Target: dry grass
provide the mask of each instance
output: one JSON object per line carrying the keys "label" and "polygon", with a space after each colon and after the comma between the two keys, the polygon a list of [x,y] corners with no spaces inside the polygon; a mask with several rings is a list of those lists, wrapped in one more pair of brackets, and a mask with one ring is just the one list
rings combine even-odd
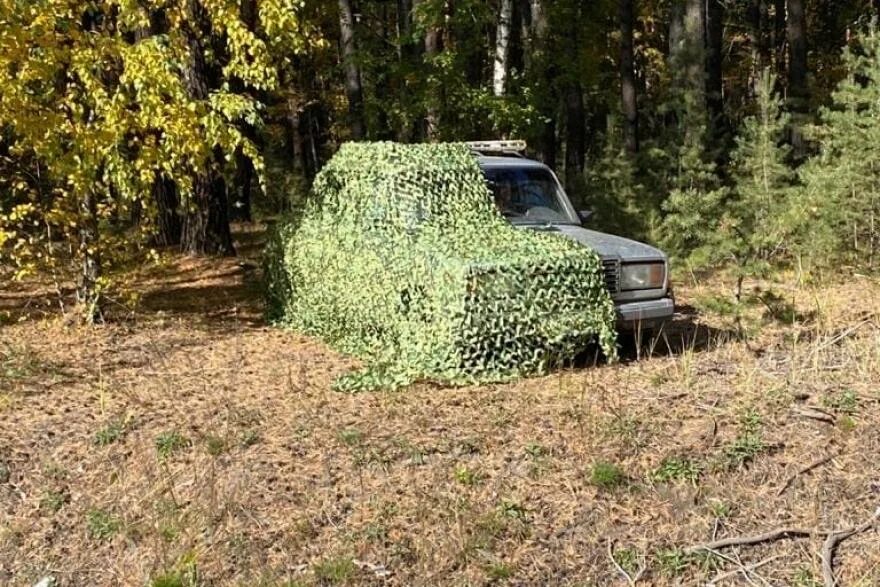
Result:
{"label": "dry grass", "polygon": [[[645,565],[640,584],[695,584],[745,565],[776,557],[750,574],[752,584],[812,585],[821,578],[821,538],[800,538],[688,556],[685,547],[707,540],[792,526],[823,529],[859,524],[880,505],[880,334],[880,283],[863,277],[847,285],[787,292],[811,319],[795,327],[769,326],[746,346],[694,313],[681,317],[647,360],[567,371],[514,384],[457,389],[418,385],[402,392],[343,395],[330,391],[330,380],[353,365],[317,341],[267,327],[261,322],[252,268],[233,261],[179,261],[138,283],[145,292],[136,312],[119,312],[125,319],[94,329],[73,327],[56,318],[31,319],[0,326],[0,584],[28,585],[50,575],[62,585],[179,585],[444,584],[601,585],[626,584],[608,555],[610,540],[617,564],[631,574]],[[875,529],[844,541],[835,560],[841,585],[880,585],[880,533]],[[795,479],[780,496],[779,490],[794,473],[831,450],[840,455]],[[680,302],[694,306],[707,293],[701,288],[680,288]],[[833,424],[800,415],[807,404],[832,415]],[[27,298],[24,292],[8,292],[7,308]]]}

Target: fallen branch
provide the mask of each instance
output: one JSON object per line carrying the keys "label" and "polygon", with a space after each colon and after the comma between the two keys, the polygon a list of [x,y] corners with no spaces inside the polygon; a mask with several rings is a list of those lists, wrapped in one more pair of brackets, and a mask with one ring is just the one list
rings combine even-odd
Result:
{"label": "fallen branch", "polygon": [[864,532],[872,528],[880,518],[880,507],[878,507],[871,518],[857,526],[831,533],[829,533],[823,545],[822,554],[822,568],[825,587],[836,587],[837,583],[834,575],[833,560],[835,550],[841,542],[853,536]]}
{"label": "fallen branch", "polygon": [[841,451],[838,450],[823,457],[815,461],[800,469],[788,478],[786,482],[777,492],[777,496],[781,496],[794,482],[798,477],[807,473],[818,467],[827,463],[839,455]]}
{"label": "fallen branch", "polygon": [[692,554],[704,550],[714,550],[734,546],[743,546],[775,541],[783,538],[811,536],[818,534],[824,534],[813,530],[798,528],[782,528],[751,536],[737,537],[732,537],[711,542],[696,545],[689,547],[683,551],[687,554]]}
{"label": "fallen branch", "polygon": [[795,407],[793,411],[797,415],[831,424],[835,424],[835,418],[833,415],[814,407]]}
{"label": "fallen branch", "polygon": [[859,525],[840,530],[815,530],[799,528],[782,528],[751,536],[733,537],[700,544],[689,547],[683,551],[687,554],[693,554],[700,551],[712,551],[726,547],[751,545],[793,537],[823,536],[825,539],[821,555],[824,581],[825,587],[836,587],[836,581],[834,577],[833,558],[835,549],[842,541],[871,529],[880,519],[880,508],[878,506],[871,518]]}
{"label": "fallen branch", "polygon": [[817,353],[840,342],[844,339],[847,338],[864,326],[872,323],[872,317],[870,317],[858,323],[839,334],[817,347],[814,351]]}
{"label": "fallen branch", "polygon": [[646,567],[643,564],[635,575],[636,576],[631,576],[616,560],[613,550],[613,541],[608,538],[607,547],[608,555],[615,568],[626,580],[631,587],[635,587],[636,583],[640,579],[644,572]]}
{"label": "fallen branch", "polygon": [[716,575],[713,579],[708,582],[707,587],[713,587],[717,584],[725,580],[736,576],[742,573],[746,575],[782,557],[782,555],[776,555],[758,562],[746,565],[741,565],[736,569]]}

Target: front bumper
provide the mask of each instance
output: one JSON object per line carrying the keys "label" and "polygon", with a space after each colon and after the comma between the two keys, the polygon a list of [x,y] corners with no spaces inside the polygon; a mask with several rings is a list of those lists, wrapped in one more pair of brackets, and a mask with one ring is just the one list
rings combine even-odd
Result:
{"label": "front bumper", "polygon": [[662,299],[632,302],[616,305],[618,328],[624,330],[637,330],[656,327],[673,316],[674,312],[674,302],[672,298],[662,298]]}

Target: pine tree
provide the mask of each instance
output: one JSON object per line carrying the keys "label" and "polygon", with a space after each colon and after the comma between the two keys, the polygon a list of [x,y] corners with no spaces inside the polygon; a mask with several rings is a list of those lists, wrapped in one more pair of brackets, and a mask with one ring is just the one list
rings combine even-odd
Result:
{"label": "pine tree", "polygon": [[767,70],[758,82],[756,90],[757,113],[744,120],[731,161],[731,189],[720,187],[712,165],[699,158],[699,151],[693,147],[683,150],[680,185],[670,196],[665,206],[670,213],[664,224],[678,252],[686,254],[693,263],[699,266],[716,266],[729,263],[738,279],[735,294],[738,303],[742,296],[742,286],[744,278],[763,276],[788,250],[791,232],[789,219],[795,175],[786,164],[790,149],[782,143],[789,116],[782,111],[780,100],[773,92],[775,78]]}
{"label": "pine tree", "polygon": [[825,263],[843,261],[875,266],[880,234],[876,226],[880,213],[880,34],[873,25],[858,41],[857,48],[845,50],[843,60],[847,74],[833,95],[833,105],[820,112],[821,124],[812,132],[820,147],[820,153],[801,168],[800,175],[804,185],[803,203],[798,212],[803,245],[800,251],[805,259]]}
{"label": "pine tree", "polygon": [[648,235],[651,223],[656,217],[655,211],[648,205],[649,201],[645,194],[645,186],[639,182],[636,162],[629,149],[630,136],[626,127],[622,134],[616,127],[615,121],[611,121],[602,153],[588,169],[585,175],[589,197],[587,202],[593,213],[593,220],[600,229],[634,238],[643,238]]}
{"label": "pine tree", "polygon": [[787,163],[791,148],[782,143],[790,116],[783,112],[780,99],[774,92],[776,79],[767,69],[756,86],[757,113],[745,119],[732,158],[732,177],[734,189],[729,198],[724,201],[721,220],[712,240],[713,256],[732,260],[737,279],[736,297],[738,302],[742,295],[742,283],[744,278],[764,276],[771,269],[774,262],[780,260],[790,244],[791,228],[787,218],[791,207],[795,175]]}
{"label": "pine tree", "polygon": [[662,207],[666,214],[661,231],[665,245],[674,256],[688,258],[701,265],[709,261],[705,257],[705,247],[715,232],[722,213],[722,208],[727,192],[718,175],[716,164],[707,158],[706,138],[708,131],[708,122],[702,110],[686,102],[680,126],[685,130],[682,134],[682,142],[677,152],[676,168],[673,173],[672,188]]}

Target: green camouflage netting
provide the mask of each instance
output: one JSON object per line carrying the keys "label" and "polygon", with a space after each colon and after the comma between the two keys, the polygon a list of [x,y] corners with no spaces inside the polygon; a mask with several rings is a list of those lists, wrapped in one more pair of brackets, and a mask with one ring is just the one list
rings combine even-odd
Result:
{"label": "green camouflage netting", "polygon": [[349,143],[320,171],[305,209],[293,219],[279,223],[266,250],[266,274],[270,319],[320,337],[339,350],[363,359],[366,368],[337,380],[337,389],[351,390],[399,387],[420,379],[457,384],[510,380],[523,375],[540,373],[572,357],[596,339],[607,356],[615,356],[614,307],[605,287],[597,254],[561,236],[513,228],[495,208],[474,154],[463,144],[405,145],[390,143]]}

